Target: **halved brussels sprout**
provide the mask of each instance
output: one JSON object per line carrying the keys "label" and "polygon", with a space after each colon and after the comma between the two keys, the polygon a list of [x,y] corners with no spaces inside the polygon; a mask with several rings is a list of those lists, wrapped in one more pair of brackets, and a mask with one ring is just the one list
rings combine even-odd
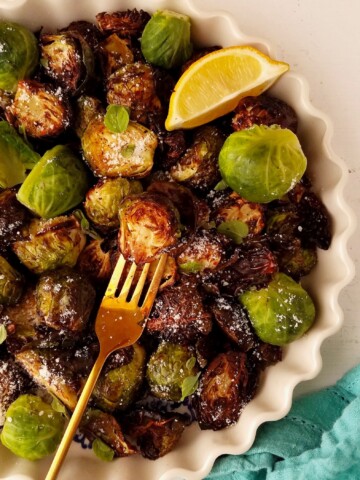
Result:
{"label": "halved brussels sprout", "polygon": [[8,305],[15,304],[19,299],[22,293],[23,289],[23,279],[21,275],[12,267],[4,257],[0,256],[0,304],[4,305]]}
{"label": "halved brussels sprout", "polygon": [[5,423],[0,437],[2,444],[10,450],[16,455],[31,460],[38,460],[54,452],[61,440],[65,426],[65,416],[55,410],[47,403],[37,396],[30,394],[26,394],[20,396],[12,403],[7,411]]}
{"label": "halved brussels sprout", "polygon": [[119,206],[121,202],[127,195],[140,193],[143,191],[141,183],[138,181],[129,181],[124,178],[112,178],[101,180],[87,192],[86,199],[84,203],[85,210],[88,217],[95,225],[108,230],[119,228],[120,224],[119,215]]}
{"label": "halved brussels sprout", "polygon": [[1,46],[0,59],[0,89],[7,91],[14,92],[17,87],[18,81],[31,76],[37,66],[39,57],[37,40],[33,33],[25,27],[16,23],[0,21],[0,42]]}
{"label": "halved brussels sprout", "polygon": [[74,123],[74,127],[75,131],[79,138],[81,138],[91,120],[96,116],[100,114],[104,114],[105,110],[100,100],[93,96],[85,95],[81,95],[76,101],[75,108]]}
{"label": "halved brussels sprout", "polygon": [[159,398],[172,401],[181,401],[196,390],[199,370],[194,353],[190,348],[179,344],[162,342],[151,356],[148,362],[146,375],[150,388],[152,394]]}
{"label": "halved brussels sprout", "polygon": [[87,276],[95,283],[101,283],[106,282],[110,279],[112,271],[111,254],[110,250],[105,247],[104,239],[95,239],[88,243],[80,254],[77,265],[78,269]]}
{"label": "halved brussels sprout", "polygon": [[133,344],[134,354],[132,359],[129,363],[102,373],[96,384],[93,395],[94,395],[97,405],[106,410],[111,411],[119,409],[124,410],[134,401],[144,379],[145,371],[145,367],[146,353],[144,348],[138,344]]}
{"label": "halved brussels sprout", "polygon": [[120,38],[117,34],[113,33],[104,40],[100,45],[100,50],[102,54],[103,62],[103,69],[106,77],[108,77],[117,70],[117,69],[126,64],[130,64],[134,63],[134,55],[130,47],[130,42],[124,39]]}
{"label": "halved brussels sprout", "polygon": [[307,161],[298,139],[294,133],[287,129],[283,129],[275,125],[270,127],[256,125],[251,128],[232,133],[226,140],[219,154],[219,165],[221,174],[226,184],[242,197],[252,202],[267,203],[275,199],[279,199],[298,183],[306,170]]}
{"label": "halved brussels sprout", "polygon": [[33,150],[30,145],[23,140],[9,123],[5,121],[0,121],[0,150],[1,154],[0,171],[0,188],[7,188],[12,187],[21,183],[26,179],[26,171],[31,169],[37,162],[40,158],[40,155]]}
{"label": "halved brussels sprout", "polygon": [[245,307],[247,311],[251,322],[259,338],[263,341],[270,344],[282,346],[291,342],[301,337],[311,326],[315,319],[315,306],[310,296],[302,287],[302,286],[284,273],[277,273],[267,287],[257,290],[250,290],[245,292],[240,295],[239,300]]}
{"label": "halved brussels sprout", "polygon": [[36,298],[38,314],[43,318],[46,325],[54,329],[58,330],[62,329],[73,332],[82,331],[86,326],[95,301],[96,292],[85,276],[71,269],[64,268],[41,275],[36,287]]}
{"label": "halved brussels sprout", "polygon": [[167,248],[175,245],[180,236],[180,225],[178,212],[170,201],[164,196],[147,192],[139,195],[130,196],[124,199],[120,206],[120,224],[119,241],[120,249],[126,259],[133,259],[137,263],[145,263],[153,260],[156,256]]}
{"label": "halved brussels sprout", "polygon": [[99,28],[103,32],[117,32],[121,38],[139,37],[144,27],[151,17],[146,11],[134,9],[123,11],[118,11],[109,13],[105,12],[97,13],[96,18]]}
{"label": "halved brussels sprout", "polygon": [[22,230],[30,219],[29,212],[16,198],[16,189],[6,189],[0,192],[0,251],[4,251],[14,242],[22,238]]}
{"label": "halved brussels sprout", "polygon": [[73,152],[68,146],[58,145],[45,153],[41,159],[32,170],[20,188],[17,195],[17,199],[30,210],[41,217],[47,219],[64,213],[77,205],[84,199],[88,186],[88,177],[85,165]]}
{"label": "halved brussels sprout", "polygon": [[191,42],[191,22],[188,16],[169,10],[158,10],[153,15],[145,27],[141,37],[141,50],[146,60],[150,63],[168,69],[180,66],[191,57],[193,46]]}
{"label": "halved brussels sprout", "polygon": [[13,104],[7,110],[7,116],[16,127],[21,128],[31,137],[40,138],[57,136],[64,131],[70,126],[71,114],[70,106],[64,94],[60,89],[56,89],[48,84],[41,83],[34,80],[22,80],[19,81]]}
{"label": "halved brussels sprout", "polygon": [[104,118],[101,114],[91,120],[81,139],[82,146],[85,159],[96,176],[105,177],[129,177],[140,178],[149,174],[153,166],[153,159],[155,150],[157,146],[157,139],[156,135],[145,127],[135,122],[130,122],[126,130],[121,133],[114,133],[107,129],[104,123]]}
{"label": "halved brussels sprout", "polygon": [[221,131],[214,126],[207,125],[198,129],[195,134],[193,144],[187,149],[185,153],[176,164],[171,167],[170,171],[170,175],[175,181],[182,182],[191,187],[203,191],[208,190],[216,185],[221,177],[218,165],[218,156],[221,148],[224,142],[224,137]]}
{"label": "halved brussels sprout", "polygon": [[73,216],[61,216],[47,221],[34,219],[30,224],[28,239],[18,241],[13,244],[13,249],[20,260],[28,269],[37,274],[64,266],[72,267],[76,264],[78,257],[86,242],[86,238],[77,219]]}
{"label": "halved brussels sprout", "polygon": [[1,382],[0,385],[0,428],[2,427],[5,421],[6,410],[8,409],[10,405],[20,394],[25,393],[26,389],[30,385],[30,380],[19,366],[8,356],[4,356],[0,361]]}
{"label": "halved brussels sprout", "polygon": [[177,262],[181,271],[185,273],[192,273],[201,272],[206,269],[215,269],[221,261],[225,252],[223,247],[219,239],[214,232],[210,232],[206,230],[199,230],[192,238],[188,245],[180,254],[177,258]]}

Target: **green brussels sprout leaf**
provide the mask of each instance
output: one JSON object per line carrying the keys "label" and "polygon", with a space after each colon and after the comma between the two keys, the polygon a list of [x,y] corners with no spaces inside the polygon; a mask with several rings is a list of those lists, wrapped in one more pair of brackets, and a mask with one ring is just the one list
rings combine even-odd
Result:
{"label": "green brussels sprout leaf", "polygon": [[91,227],[90,223],[84,214],[81,209],[77,209],[72,212],[72,213],[77,219],[79,221],[82,231],[87,235],[95,240],[103,238]]}
{"label": "green brussels sprout leaf", "polygon": [[193,376],[189,376],[184,379],[181,385],[181,397],[180,401],[182,402],[187,397],[192,394],[197,390],[198,386],[198,380],[200,375],[200,371],[199,373]]}
{"label": "green brussels sprout leaf", "polygon": [[7,121],[0,121],[0,188],[10,188],[23,182],[26,177],[26,171],[32,169],[37,162],[39,161],[40,157],[21,137],[13,127]]}
{"label": "green brussels sprout leaf", "polygon": [[112,104],[107,107],[106,112],[104,119],[105,126],[112,132],[116,133],[120,133],[124,132],[127,128],[129,123],[130,117],[129,112],[129,108],[119,105]]}
{"label": "green brussels sprout leaf", "polygon": [[4,21],[0,21],[0,43],[1,47],[0,64],[0,89],[10,92],[15,92],[17,87],[18,81],[22,79],[27,78],[32,74],[38,64],[39,52],[37,39],[33,33],[24,26],[15,23]]}
{"label": "green brussels sprout leaf", "polygon": [[193,50],[193,46],[191,42],[191,23],[189,17],[173,11],[165,10],[159,10],[154,13],[152,17],[146,25],[141,38],[141,50],[146,60],[150,63],[164,68],[169,69],[179,66],[186,62],[190,57]]}
{"label": "green brussels sprout leaf", "polygon": [[202,265],[200,262],[194,261],[189,261],[185,263],[179,265],[180,270],[185,273],[189,274],[198,272],[202,270]]}
{"label": "green brussels sprout leaf", "polygon": [[5,325],[1,324],[3,325],[0,325],[0,345],[5,342],[5,341],[7,337],[7,331]]}
{"label": "green brussels sprout leaf", "polygon": [[289,191],[302,177],[306,169],[307,161],[297,137],[290,129],[283,129],[276,125],[270,127],[254,125],[253,127],[232,133],[226,140],[219,154],[219,168],[224,181],[237,193],[246,199],[252,202],[267,203],[273,200],[279,199]]}
{"label": "green brussels sprout leaf", "polygon": [[52,398],[51,406],[53,409],[55,411],[62,414],[67,418],[69,418],[69,416],[66,408],[64,404],[54,395],[50,393],[50,394]]}
{"label": "green brussels sprout leaf", "polygon": [[245,292],[240,295],[239,299],[246,309],[250,320],[257,334],[261,340],[267,343],[280,346],[285,345],[299,338],[310,328],[314,321],[315,317],[315,306],[309,294],[304,290],[300,284],[284,273],[277,273],[267,287],[257,290],[250,290]]}
{"label": "green brussels sprout leaf", "polygon": [[58,216],[76,206],[83,200],[88,189],[88,178],[86,168],[84,164],[72,151],[68,146],[59,145],[46,152],[30,173],[18,191],[17,198],[22,204],[41,217],[46,219]]}
{"label": "green brussels sprout leaf", "polygon": [[113,460],[115,454],[114,450],[105,443],[101,440],[101,439],[97,438],[92,442],[92,448],[93,450],[95,455],[103,461],[109,462]]}
{"label": "green brussels sprout leaf", "polygon": [[215,185],[214,190],[216,191],[220,191],[224,190],[229,187],[228,186],[224,180],[221,180]]}
{"label": "green brussels sprout leaf", "polygon": [[61,440],[65,425],[65,418],[61,413],[57,412],[48,404],[43,401],[40,397],[29,394],[25,394],[20,396],[11,404],[6,413],[5,418],[5,423],[0,437],[2,444],[10,450],[16,455],[31,460],[38,460],[54,452]]}
{"label": "green brussels sprout leaf", "polygon": [[237,244],[241,244],[244,238],[248,235],[249,231],[248,225],[240,220],[231,220],[229,221],[225,221],[218,225],[217,230],[220,233],[230,238]]}

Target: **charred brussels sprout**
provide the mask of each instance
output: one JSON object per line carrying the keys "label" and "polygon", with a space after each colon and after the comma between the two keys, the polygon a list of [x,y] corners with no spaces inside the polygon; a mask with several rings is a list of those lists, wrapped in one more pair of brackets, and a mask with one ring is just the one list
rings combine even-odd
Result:
{"label": "charred brussels sprout", "polygon": [[0,121],[0,150],[1,154],[0,173],[0,187],[5,188],[12,187],[21,183],[25,180],[27,170],[30,170],[37,162],[40,158],[40,155],[35,152],[18,134],[14,128],[5,121]]}
{"label": "charred brussels sprout", "polygon": [[8,305],[15,304],[19,299],[22,293],[23,287],[23,279],[21,275],[10,265],[4,257],[0,256],[0,304],[4,305]]}
{"label": "charred brussels sprout", "polygon": [[21,238],[21,231],[28,221],[29,217],[29,212],[16,198],[16,189],[7,189],[0,192],[0,251],[5,251],[10,244]]}
{"label": "charred brussels sprout", "polygon": [[32,170],[22,185],[17,195],[18,200],[30,210],[41,217],[47,219],[64,213],[77,205],[84,199],[88,186],[88,177],[85,166],[81,160],[77,157],[69,147],[59,145],[46,152],[42,158]]}
{"label": "charred brussels sprout", "polygon": [[82,95],[76,100],[75,111],[74,129],[79,138],[81,138],[91,120],[96,116],[104,113],[104,109],[100,100],[95,97],[87,95]]}
{"label": "charred brussels sprout", "polygon": [[178,256],[177,260],[180,270],[185,273],[192,273],[201,272],[206,269],[215,269],[221,261],[225,252],[221,242],[214,234],[206,230],[201,230],[197,232],[183,252]]}
{"label": "charred brussels sprout", "polygon": [[276,125],[269,127],[256,125],[251,128],[232,133],[225,142],[220,152],[219,163],[221,174],[226,184],[242,197],[253,202],[266,203],[284,196],[301,178],[306,170],[307,160],[303,153],[298,139],[295,134],[288,129],[282,129]]}
{"label": "charred brussels sprout", "polygon": [[121,202],[127,195],[141,193],[143,189],[139,181],[129,181],[124,178],[115,178],[113,179],[105,179],[101,180],[92,188],[87,192],[86,199],[84,203],[84,208],[89,219],[97,226],[109,230],[119,228],[120,223],[119,218],[119,206]]}
{"label": "charred brussels sprout", "polygon": [[63,93],[49,85],[33,80],[21,80],[18,85],[13,104],[7,109],[7,115],[15,126],[23,129],[27,135],[37,138],[52,137],[57,136],[69,127],[71,119],[71,112],[69,103]]}
{"label": "charred brussels sprout", "polygon": [[126,259],[133,259],[137,263],[145,263],[150,261],[165,249],[176,244],[180,236],[180,226],[178,212],[172,203],[165,196],[154,194],[146,193],[135,196],[128,197],[120,204],[120,223],[119,242],[121,251]]}
{"label": "charred brussels sprout", "polygon": [[199,190],[208,190],[218,183],[221,177],[218,166],[218,156],[221,148],[224,142],[224,137],[220,130],[213,126],[206,126],[201,128],[196,132],[192,146],[189,147],[179,161],[170,170],[170,174],[173,179],[179,182],[183,182],[189,186]]}
{"label": "charred brussels sprout", "polygon": [[120,38],[117,34],[113,33],[102,42],[100,46],[100,50],[102,55],[103,63],[103,69],[106,77],[108,77],[118,69],[126,64],[134,64],[134,55],[130,47],[132,47],[127,40]]}
{"label": "charred brussels sprout", "polygon": [[54,329],[59,330],[63,329],[76,332],[84,329],[86,325],[93,307],[95,299],[95,290],[85,276],[71,269],[61,269],[42,275],[39,280],[36,289],[37,312],[44,320],[45,324]]}
{"label": "charred brussels sprout", "polygon": [[46,221],[33,220],[30,225],[28,238],[18,241],[13,244],[13,249],[20,260],[28,269],[38,274],[64,266],[72,267],[76,264],[78,257],[86,242],[85,236],[81,229],[80,224],[74,216],[67,217],[63,216]]}
{"label": "charred brussels sprout", "polygon": [[104,117],[100,115],[91,120],[81,139],[84,157],[95,175],[107,177],[133,177],[140,178],[149,174],[153,166],[153,159],[155,150],[157,146],[157,138],[155,134],[143,126],[135,122],[130,122],[126,130],[121,133],[114,133],[107,129],[104,123]]}
{"label": "charred brussels sprout", "polygon": [[94,283],[102,283],[107,281],[110,279],[112,270],[111,258],[111,254],[110,250],[106,248],[102,239],[94,239],[83,249],[78,259],[77,266],[81,272],[88,276]]}
{"label": "charred brussels sprout", "polygon": [[138,344],[134,344],[134,354],[132,359],[129,363],[102,373],[94,389],[94,396],[98,405],[104,409],[110,411],[118,409],[124,410],[134,401],[143,381],[145,372],[145,351],[143,347]]}
{"label": "charred brussels sprout", "polygon": [[196,390],[199,370],[194,354],[188,347],[178,344],[164,342],[159,345],[157,349],[150,357],[147,368],[147,379],[150,387],[151,393],[157,397],[167,400],[176,401],[183,401],[185,397],[192,394]]}
{"label": "charred brussels sprout", "polygon": [[39,54],[38,49],[37,40],[33,33],[23,26],[15,23],[0,21],[0,42],[1,46],[0,59],[0,89],[7,91],[14,92],[17,87],[18,81],[31,76],[37,66]]}
{"label": "charred brussels sprout", "polygon": [[145,59],[150,63],[168,69],[179,66],[189,59],[192,53],[193,49],[191,41],[191,23],[189,17],[169,10],[158,10],[153,15],[145,27],[141,39],[141,49]]}
{"label": "charred brussels sprout", "polygon": [[93,76],[94,66],[94,56],[90,47],[83,36],[78,32],[69,30],[61,32],[57,34],[42,34],[40,37],[40,47],[41,53],[40,62],[46,74],[67,92],[75,95],[85,87],[87,80]]}
{"label": "charred brussels sprout", "polygon": [[6,411],[10,405],[20,394],[24,393],[26,389],[29,385],[30,381],[23,372],[21,368],[9,357],[0,360],[0,372],[1,376],[0,391],[0,427],[4,425]]}
{"label": "charred brussels sprout", "polygon": [[26,394],[19,397],[12,403],[7,411],[6,416],[5,424],[1,433],[1,443],[16,455],[31,460],[38,460],[54,452],[61,440],[65,424],[65,417],[60,413],[56,411],[48,404],[44,402],[41,398],[34,395]]}
{"label": "charred brussels sprout", "polygon": [[146,12],[142,10],[132,9],[133,10],[119,11],[110,13],[106,12],[97,13],[96,18],[99,28],[103,32],[109,32],[116,31],[121,37],[128,38],[134,37],[138,38],[151,16]]}
{"label": "charred brussels sprout", "polygon": [[315,317],[315,306],[310,296],[301,286],[290,277],[283,273],[277,273],[267,287],[259,290],[250,290],[241,294],[239,298],[241,303],[245,306],[252,324],[259,338],[263,341],[270,344],[282,346],[291,342],[299,338],[310,328],[314,321]]}

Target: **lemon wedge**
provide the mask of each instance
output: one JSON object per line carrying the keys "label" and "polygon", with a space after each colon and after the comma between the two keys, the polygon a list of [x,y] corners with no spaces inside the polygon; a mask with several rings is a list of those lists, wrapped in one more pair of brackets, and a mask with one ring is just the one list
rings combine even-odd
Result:
{"label": "lemon wedge", "polygon": [[230,112],[236,107],[240,99],[249,95],[254,96],[259,95],[267,89],[283,74],[289,69],[289,64],[272,59],[252,46],[236,46],[219,49],[204,56],[189,66],[178,80],[170,99],[168,115],[165,122],[166,129],[170,131],[181,128],[192,128],[202,125]]}

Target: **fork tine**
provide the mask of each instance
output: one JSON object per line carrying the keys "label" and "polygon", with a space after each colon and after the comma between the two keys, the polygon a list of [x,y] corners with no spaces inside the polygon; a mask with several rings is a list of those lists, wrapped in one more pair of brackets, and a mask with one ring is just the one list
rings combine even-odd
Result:
{"label": "fork tine", "polygon": [[138,303],[139,300],[145,284],[145,283],[151,263],[147,263],[145,264],[144,264],[142,272],[139,279],[137,283],[131,299],[131,302]]}
{"label": "fork tine", "polygon": [[150,312],[158,290],[162,277],[163,273],[167,260],[167,254],[163,253],[160,257],[157,264],[154,274],[143,303],[141,307],[140,307],[145,317],[147,317]]}
{"label": "fork tine", "polygon": [[107,297],[114,297],[124,268],[126,263],[126,261],[122,254],[120,254],[120,256],[115,267],[107,288],[104,296]]}
{"label": "fork tine", "polygon": [[119,300],[126,301],[126,299],[129,293],[132,283],[134,277],[137,269],[137,265],[133,262],[131,265],[130,269],[121,289],[120,293],[118,297]]}

